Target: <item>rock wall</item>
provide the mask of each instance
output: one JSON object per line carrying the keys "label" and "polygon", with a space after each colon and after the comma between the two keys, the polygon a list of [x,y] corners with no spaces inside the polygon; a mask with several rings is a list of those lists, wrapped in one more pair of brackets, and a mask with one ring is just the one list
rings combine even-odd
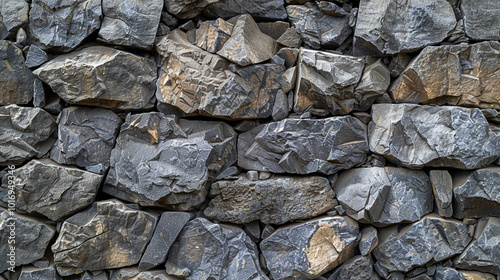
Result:
{"label": "rock wall", "polygon": [[449,279],[500,280],[500,1],[488,0],[247,0],[0,0],[0,237],[0,279],[140,280],[145,279],[239,280],[262,279],[379,279],[404,280]]}

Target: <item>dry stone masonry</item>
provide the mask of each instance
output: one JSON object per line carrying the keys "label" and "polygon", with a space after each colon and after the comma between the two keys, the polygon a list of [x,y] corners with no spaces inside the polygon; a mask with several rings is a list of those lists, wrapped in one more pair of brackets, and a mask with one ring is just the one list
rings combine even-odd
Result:
{"label": "dry stone masonry", "polygon": [[500,0],[0,0],[0,280],[398,280],[500,280]]}

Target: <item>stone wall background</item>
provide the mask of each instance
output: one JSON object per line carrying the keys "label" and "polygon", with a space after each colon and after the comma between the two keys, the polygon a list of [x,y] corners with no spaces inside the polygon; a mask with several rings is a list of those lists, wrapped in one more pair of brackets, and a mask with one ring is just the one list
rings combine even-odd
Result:
{"label": "stone wall background", "polygon": [[[206,280],[223,279],[500,279],[500,2],[489,0],[362,0],[358,1],[256,0],[0,0],[0,167],[0,279],[201,279]],[[8,272],[10,224],[15,223],[15,273]],[[15,200],[15,212],[8,209],[11,200]]]}

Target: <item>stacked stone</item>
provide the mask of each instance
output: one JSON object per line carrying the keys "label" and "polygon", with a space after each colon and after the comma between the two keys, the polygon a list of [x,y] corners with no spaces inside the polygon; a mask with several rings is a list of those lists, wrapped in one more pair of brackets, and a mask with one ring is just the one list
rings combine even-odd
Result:
{"label": "stacked stone", "polygon": [[[90,280],[155,279],[328,279],[500,279],[500,93],[500,2],[489,0],[358,0],[309,1],[305,0],[118,0],[0,0],[0,133],[0,217],[0,279],[82,279]],[[8,256],[14,250],[15,261]]]}

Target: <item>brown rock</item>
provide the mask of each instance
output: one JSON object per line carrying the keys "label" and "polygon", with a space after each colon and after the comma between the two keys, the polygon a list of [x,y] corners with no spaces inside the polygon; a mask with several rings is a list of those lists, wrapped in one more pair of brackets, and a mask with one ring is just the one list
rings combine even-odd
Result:
{"label": "brown rock", "polygon": [[219,51],[231,36],[232,32],[234,26],[220,18],[214,21],[206,21],[202,23],[200,27],[196,31],[196,45],[201,48],[211,53],[215,53]]}

